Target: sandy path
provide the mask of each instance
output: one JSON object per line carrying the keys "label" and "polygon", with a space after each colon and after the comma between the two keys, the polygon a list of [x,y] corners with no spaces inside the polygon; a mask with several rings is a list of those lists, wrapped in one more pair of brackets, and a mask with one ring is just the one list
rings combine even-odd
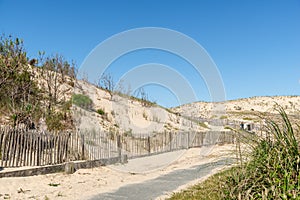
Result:
{"label": "sandy path", "polygon": [[[154,157],[160,157],[159,160],[169,157],[173,154],[167,153],[163,156],[159,155],[152,157],[135,159],[123,166],[122,165],[101,167],[92,169],[80,169],[70,176],[62,173],[36,176],[31,177],[3,178],[0,179],[0,199],[10,198],[11,199],[86,199],[94,196],[100,193],[114,192],[121,187],[130,184],[139,183],[159,177],[178,169],[185,169],[195,165],[213,162],[227,154],[234,149],[234,145],[225,145],[223,146],[215,146],[209,154],[205,156],[200,156],[200,148],[187,149],[184,154],[171,164],[167,166],[154,170],[154,166],[146,173],[138,173],[136,170],[136,165],[145,166],[145,162],[155,159]],[[146,172],[142,170],[139,172]]]}
{"label": "sandy path", "polygon": [[122,200],[126,199],[135,200],[144,200],[161,199],[163,195],[170,194],[179,187],[197,179],[204,177],[208,174],[211,174],[215,170],[219,169],[232,163],[232,159],[227,159],[225,158],[218,161],[204,164],[196,165],[189,168],[182,169],[178,169],[164,175],[162,175],[154,179],[148,180],[141,183],[131,184],[124,186],[120,188],[116,191],[109,193],[102,193],[95,196],[90,200],[100,200],[104,199],[109,200]]}

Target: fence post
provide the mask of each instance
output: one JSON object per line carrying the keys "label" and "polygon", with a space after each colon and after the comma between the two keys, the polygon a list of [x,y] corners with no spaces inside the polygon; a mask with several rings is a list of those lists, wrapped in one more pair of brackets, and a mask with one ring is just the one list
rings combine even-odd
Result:
{"label": "fence post", "polygon": [[0,129],[0,167],[2,167],[3,163],[3,150],[2,145],[3,143],[4,131]]}
{"label": "fence post", "polygon": [[[204,139],[208,132],[208,131],[204,132],[201,132],[200,138],[201,142],[200,140],[201,144],[201,147],[204,146]],[[204,134],[205,134],[205,135],[204,136]]]}
{"label": "fence post", "polygon": [[147,140],[148,154],[152,153],[151,152],[150,139],[150,135],[149,137],[148,135]]}
{"label": "fence post", "polygon": [[41,151],[41,140],[40,136],[37,136],[37,160],[36,165],[39,166],[41,165],[40,161],[41,161],[40,157]]}
{"label": "fence post", "polygon": [[169,132],[169,139],[170,147],[170,151],[172,151],[172,134],[173,133]]}
{"label": "fence post", "polygon": [[187,135],[187,149],[191,148],[189,147],[190,145],[189,146],[190,136],[190,132],[188,132]]}
{"label": "fence post", "polygon": [[85,144],[84,146],[85,142],[84,135],[83,134],[81,135],[82,139],[82,155],[81,159],[84,160],[85,156]]}
{"label": "fence post", "polygon": [[117,144],[118,152],[118,156],[121,160],[121,148],[122,150],[121,141],[121,137],[119,134],[117,137]]}

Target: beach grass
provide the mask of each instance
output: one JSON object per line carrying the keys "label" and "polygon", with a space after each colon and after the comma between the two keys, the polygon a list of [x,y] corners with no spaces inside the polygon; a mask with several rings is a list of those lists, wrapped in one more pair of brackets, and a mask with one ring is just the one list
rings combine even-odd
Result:
{"label": "beach grass", "polygon": [[260,136],[248,135],[243,132],[239,132],[237,147],[238,165],[222,172],[216,174],[210,177],[205,181],[178,193],[174,193],[170,199],[172,200],[185,199],[300,199],[300,163],[299,142],[297,139],[299,135],[299,126],[292,123],[282,107],[281,108],[278,104],[276,108],[282,119],[275,121],[272,119],[264,119],[267,123],[264,136]]}

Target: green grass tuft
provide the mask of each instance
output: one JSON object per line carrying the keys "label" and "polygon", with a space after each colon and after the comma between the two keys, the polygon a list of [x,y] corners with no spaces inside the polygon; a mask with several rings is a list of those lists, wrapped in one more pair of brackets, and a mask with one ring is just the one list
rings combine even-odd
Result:
{"label": "green grass tuft", "polygon": [[97,112],[98,114],[103,115],[105,114],[105,111],[102,109],[98,109]]}
{"label": "green grass tuft", "polygon": [[93,102],[88,96],[81,94],[73,94],[72,97],[72,103],[82,108],[86,109],[90,109],[92,107],[93,103]]}
{"label": "green grass tuft", "polygon": [[208,125],[203,122],[199,122],[198,124],[200,124],[198,125],[206,129],[209,129],[209,127],[207,126]]}

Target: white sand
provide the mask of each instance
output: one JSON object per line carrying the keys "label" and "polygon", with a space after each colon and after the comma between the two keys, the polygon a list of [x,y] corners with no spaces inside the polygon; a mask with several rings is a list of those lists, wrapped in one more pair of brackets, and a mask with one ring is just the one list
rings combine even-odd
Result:
{"label": "white sand", "polygon": [[[274,105],[278,104],[282,106],[288,114],[299,114],[300,96],[269,96],[267,97],[256,97],[240,99],[223,102],[221,104],[225,105],[225,109],[226,113],[223,115],[227,115],[228,119],[241,120],[246,116],[249,116],[252,112],[254,116],[258,112],[279,113],[274,110]],[[178,112],[184,115],[196,117],[209,118],[213,117],[212,114],[213,114],[212,109],[214,105],[213,103],[203,102],[193,102],[195,103],[186,104],[172,109],[174,112]],[[234,113],[238,113],[238,116],[228,116]]]}
{"label": "white sand", "polygon": [[[28,177],[10,178],[0,178],[0,199],[8,196],[12,199],[43,199],[47,198],[52,199],[86,199],[100,193],[109,192],[116,190],[121,187],[128,184],[137,183],[152,179],[175,170],[180,169],[188,168],[195,165],[211,162],[227,154],[234,149],[234,145],[225,145],[223,146],[215,146],[210,153],[204,157],[200,155],[200,149],[198,148],[189,149],[179,158],[171,164],[157,170],[152,170],[147,173],[130,173],[130,169],[134,169],[133,166],[138,165],[142,166],[146,162],[145,158],[141,158],[140,161],[136,159],[123,166],[109,166],[90,169],[81,169],[71,175],[62,174],[62,173]],[[48,184],[59,184],[56,186],[51,186]],[[163,159],[163,156],[159,155],[160,159]],[[164,155],[168,157],[169,153]]]}
{"label": "white sand", "polygon": [[100,115],[95,112],[85,111],[78,108],[74,111],[74,121],[76,122],[77,128],[84,129],[87,127],[94,127],[103,131],[108,131],[113,129],[121,134],[125,132],[140,133],[148,133],[170,131],[202,131],[207,130],[198,124],[185,118],[168,111],[160,106],[143,106],[139,101],[115,94],[112,101],[108,92],[82,81],[78,81],[76,93],[82,93],[89,96],[93,102],[95,110],[102,109],[105,113],[105,115]]}

